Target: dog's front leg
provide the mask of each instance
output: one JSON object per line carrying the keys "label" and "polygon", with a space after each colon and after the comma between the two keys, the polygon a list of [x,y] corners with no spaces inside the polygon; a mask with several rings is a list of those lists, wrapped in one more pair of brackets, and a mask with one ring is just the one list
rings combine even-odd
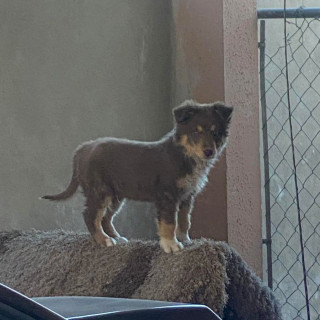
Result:
{"label": "dog's front leg", "polygon": [[183,245],[178,241],[175,234],[176,224],[176,204],[162,203],[162,205],[157,204],[158,214],[158,232],[160,239],[160,247],[167,253],[173,253],[178,251],[182,249]]}
{"label": "dog's front leg", "polygon": [[191,226],[191,220],[190,222],[191,217],[191,213],[193,208],[194,201],[194,197],[191,197],[186,200],[182,201],[179,206],[178,217],[178,224],[176,232],[178,240],[184,243],[190,243],[191,241],[189,235],[189,230]]}

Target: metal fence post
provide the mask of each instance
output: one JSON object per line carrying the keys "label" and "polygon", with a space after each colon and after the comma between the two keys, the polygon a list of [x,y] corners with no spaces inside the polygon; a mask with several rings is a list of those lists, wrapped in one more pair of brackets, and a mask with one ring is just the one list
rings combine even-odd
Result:
{"label": "metal fence post", "polygon": [[262,121],[263,143],[264,174],[265,186],[264,184],[266,219],[266,238],[262,240],[264,245],[265,243],[267,250],[267,264],[268,286],[272,289],[273,285],[272,264],[272,252],[271,247],[272,243],[271,236],[271,230],[270,207],[270,197],[269,174],[269,164],[268,141],[267,121],[266,106],[265,79],[265,20],[260,20],[260,39],[259,43],[260,55],[260,97],[261,105]]}

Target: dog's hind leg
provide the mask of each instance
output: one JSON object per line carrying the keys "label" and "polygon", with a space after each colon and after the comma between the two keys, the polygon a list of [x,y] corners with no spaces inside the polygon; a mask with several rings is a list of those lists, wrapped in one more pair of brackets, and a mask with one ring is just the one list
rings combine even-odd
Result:
{"label": "dog's hind leg", "polygon": [[125,201],[125,200],[120,199],[120,200],[117,197],[109,198],[109,199],[107,207],[106,212],[102,220],[102,226],[105,232],[119,243],[123,242],[124,243],[129,241],[124,237],[121,237],[120,235],[115,228],[113,224],[113,220],[114,216],[118,214],[122,207]]}
{"label": "dog's hind leg", "polygon": [[83,213],[85,222],[89,231],[97,243],[103,246],[112,246],[116,244],[116,241],[111,237],[103,230],[102,223],[103,218],[105,214],[107,203],[107,198],[97,197],[92,191],[87,197],[87,204],[86,202],[87,207]]}
{"label": "dog's hind leg", "polygon": [[179,207],[178,216],[178,224],[176,232],[178,240],[184,243],[190,243],[191,241],[188,233],[191,225],[190,218],[191,218],[191,214],[193,207],[194,199],[195,198],[191,197],[189,199],[182,201]]}
{"label": "dog's hind leg", "polygon": [[158,211],[158,232],[160,239],[160,247],[167,253],[173,253],[178,251],[182,249],[183,245],[178,241],[175,234],[176,224],[176,214],[177,212],[175,204],[166,202],[167,203],[155,203]]}

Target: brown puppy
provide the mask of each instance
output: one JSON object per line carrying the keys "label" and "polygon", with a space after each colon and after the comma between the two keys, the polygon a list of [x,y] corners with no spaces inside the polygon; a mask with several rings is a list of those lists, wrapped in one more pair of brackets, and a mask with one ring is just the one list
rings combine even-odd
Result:
{"label": "brown puppy", "polygon": [[115,229],[112,222],[114,214],[118,212],[125,198],[142,201],[154,202],[157,208],[158,228],[161,248],[166,252],[176,252],[183,248],[182,242],[190,241],[188,233],[190,226],[190,217],[195,197],[206,186],[208,173],[225,147],[227,140],[229,126],[233,109],[219,102],[208,104],[200,104],[191,100],[185,102],[173,110],[175,121],[175,128],[160,140],[155,142],[142,142],[111,138],[102,138],[84,143],[78,147],[74,155],[72,180],[66,190],[56,195],[47,195],[42,198],[52,200],[62,200],[71,197],[80,185],[86,198],[86,208],[83,214],[87,227],[94,238],[100,245],[111,246],[115,244],[117,240],[123,240]]}

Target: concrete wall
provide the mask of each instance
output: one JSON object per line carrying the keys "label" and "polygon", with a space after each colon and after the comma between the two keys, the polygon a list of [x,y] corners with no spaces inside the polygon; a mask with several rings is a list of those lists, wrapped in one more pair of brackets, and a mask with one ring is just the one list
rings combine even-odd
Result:
{"label": "concrete wall", "polygon": [[[16,228],[25,229],[32,227],[42,229],[61,227],[74,230],[85,229],[82,217],[82,196],[76,197],[70,201],[58,204],[37,200],[43,194],[59,192],[66,186],[71,174],[71,163],[73,150],[81,142],[101,136],[113,136],[147,140],[157,139],[172,128],[170,103],[171,55],[170,23],[171,11],[170,1],[129,0],[125,1],[111,0],[107,1],[95,0],[68,1],[62,0],[1,0],[0,5],[0,142],[1,146],[0,169],[0,229]],[[134,218],[141,222],[135,224],[135,231],[131,230],[131,220],[124,228],[128,236],[155,237],[154,217],[148,213],[153,208],[146,204],[134,204],[127,207],[119,219]]]}

